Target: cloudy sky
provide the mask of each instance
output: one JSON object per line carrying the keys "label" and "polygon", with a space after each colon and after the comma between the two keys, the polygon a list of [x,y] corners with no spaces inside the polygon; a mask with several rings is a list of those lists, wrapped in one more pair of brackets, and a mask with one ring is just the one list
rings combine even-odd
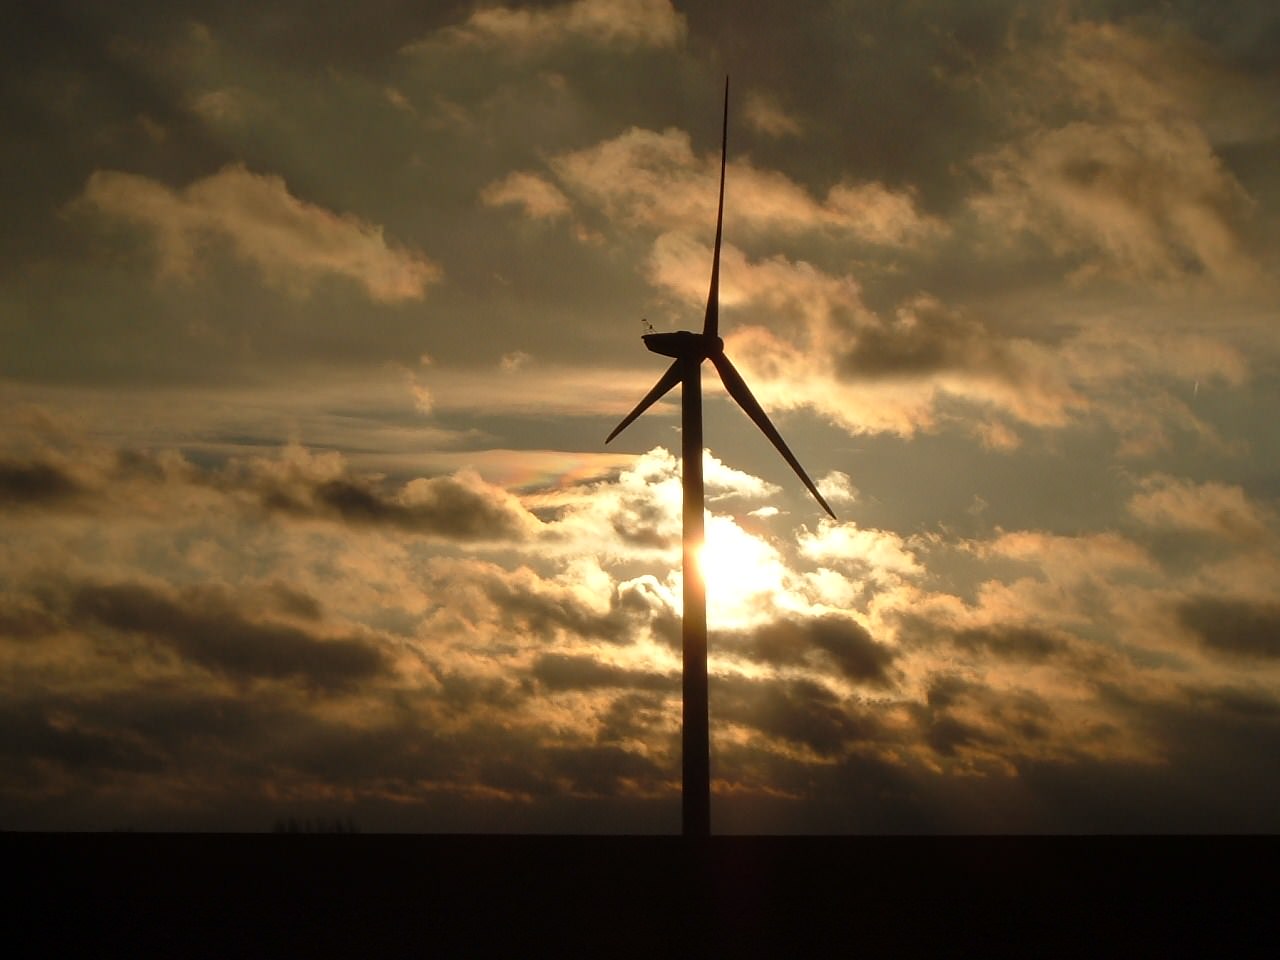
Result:
{"label": "cloudy sky", "polygon": [[1276,331],[1280,241],[1280,13],[1272,2],[875,2],[743,3],[683,0],[210,4],[170,0],[119,5],[55,2],[6,9],[0,63],[0,829],[269,829],[280,817],[350,817],[365,830],[679,830],[679,446],[677,392],[605,448],[604,437],[665,368],[639,334],[700,326],[710,266],[724,75],[732,75],[721,321],[728,351],[840,517],[832,523],[710,376],[705,381],[714,829],[722,831],[1280,831],[1280,336]]}

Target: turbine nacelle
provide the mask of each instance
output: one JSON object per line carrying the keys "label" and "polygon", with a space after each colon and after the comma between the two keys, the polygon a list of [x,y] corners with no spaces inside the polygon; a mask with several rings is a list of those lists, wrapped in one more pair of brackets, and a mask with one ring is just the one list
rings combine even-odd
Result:
{"label": "turbine nacelle", "polygon": [[677,359],[695,359],[700,361],[718,354],[723,354],[724,346],[723,340],[718,336],[696,333],[689,331],[677,331],[666,333],[650,333],[642,337],[647,349],[661,355]]}

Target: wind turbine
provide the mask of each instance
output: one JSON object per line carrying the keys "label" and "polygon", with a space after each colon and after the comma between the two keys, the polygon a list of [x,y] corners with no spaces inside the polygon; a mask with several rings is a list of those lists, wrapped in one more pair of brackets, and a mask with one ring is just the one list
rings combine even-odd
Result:
{"label": "wind turbine", "polygon": [[704,360],[711,360],[727,391],[776,448],[824,510],[835,520],[836,516],[781,437],[724,351],[723,341],[718,334],[718,293],[726,160],[729,81],[726,77],[718,210],[709,295],[702,332],[649,333],[641,337],[649,350],[674,360],[652,389],[606,438],[606,444],[679,383],[682,387],[683,584],[682,781],[682,831],[686,837],[707,837],[710,833],[709,715],[705,579],[699,566],[699,553],[704,542],[704,489],[702,465],[702,434],[701,367]]}

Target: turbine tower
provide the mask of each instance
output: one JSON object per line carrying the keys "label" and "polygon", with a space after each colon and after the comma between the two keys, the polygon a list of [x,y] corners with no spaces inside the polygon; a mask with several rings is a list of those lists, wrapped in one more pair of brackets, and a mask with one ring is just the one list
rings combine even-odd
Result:
{"label": "turbine tower", "polygon": [[647,349],[674,360],[652,389],[607,437],[606,444],[679,383],[682,387],[683,584],[682,831],[686,837],[707,837],[710,833],[709,715],[705,579],[699,566],[699,554],[704,541],[704,505],[701,376],[702,361],[711,360],[726,390],[777,449],[825,511],[835,520],[836,516],[781,437],[724,351],[723,341],[718,334],[718,294],[726,160],[729,81],[726,77],[718,210],[709,295],[702,332],[649,333],[642,337]]}

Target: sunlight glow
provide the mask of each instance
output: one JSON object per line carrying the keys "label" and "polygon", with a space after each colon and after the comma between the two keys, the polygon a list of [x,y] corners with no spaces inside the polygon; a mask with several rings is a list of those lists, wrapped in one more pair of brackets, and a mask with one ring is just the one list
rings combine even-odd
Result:
{"label": "sunlight glow", "polygon": [[708,515],[706,526],[706,542],[700,554],[700,564],[706,581],[709,622],[717,628],[733,628],[747,626],[757,620],[762,612],[774,606],[776,600],[784,591],[785,566],[776,549],[765,541],[746,532],[729,517]]}

